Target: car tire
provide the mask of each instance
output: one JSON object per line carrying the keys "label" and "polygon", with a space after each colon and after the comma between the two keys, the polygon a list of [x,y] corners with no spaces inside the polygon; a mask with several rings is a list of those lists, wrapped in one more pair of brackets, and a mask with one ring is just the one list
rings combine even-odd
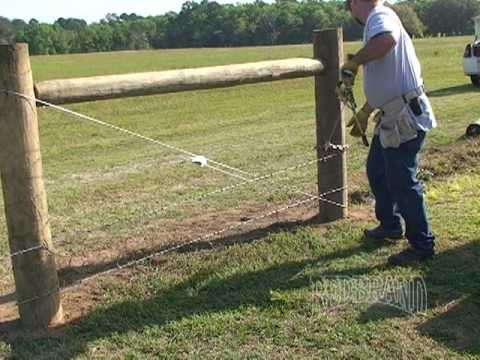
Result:
{"label": "car tire", "polygon": [[472,84],[475,86],[480,86],[480,76],[478,75],[472,75],[470,76]]}

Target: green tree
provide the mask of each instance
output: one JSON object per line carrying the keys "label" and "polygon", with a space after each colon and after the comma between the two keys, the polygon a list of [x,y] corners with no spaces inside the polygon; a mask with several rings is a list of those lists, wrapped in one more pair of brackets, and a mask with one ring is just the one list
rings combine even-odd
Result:
{"label": "green tree", "polygon": [[9,19],[0,16],[0,43],[10,43],[12,40],[14,36],[14,32],[11,24],[9,20]]}
{"label": "green tree", "polygon": [[300,10],[300,15],[302,19],[302,26],[301,30],[302,36],[302,42],[307,42],[312,40],[312,34],[315,29],[320,29],[325,27],[328,22],[328,16],[322,6],[320,6],[318,0],[307,0],[302,3]]}
{"label": "green tree", "polygon": [[474,26],[472,18],[480,13],[480,2],[477,0],[434,0],[425,4],[424,14],[422,19],[430,34],[455,35],[469,34],[473,33]]}
{"label": "green tree", "polygon": [[93,47],[94,48],[89,50],[98,52],[105,51],[109,51],[113,50],[113,30],[108,24],[102,23],[97,24],[91,24],[89,27],[91,40],[89,40]]}
{"label": "green tree", "polygon": [[424,33],[426,27],[425,26],[416,13],[412,5],[405,3],[401,3],[391,6],[397,14],[401,20],[403,25],[410,36],[417,37],[423,37]]}
{"label": "green tree", "polygon": [[280,35],[280,31],[279,14],[278,9],[273,6],[265,6],[260,8],[261,12],[260,13],[259,23],[257,28],[258,32],[256,37],[259,45],[263,45],[267,44],[272,45],[277,43],[278,38]]}
{"label": "green tree", "polygon": [[39,23],[36,19],[31,19],[28,24],[24,31],[22,41],[29,43],[29,49],[31,54],[56,54],[55,43],[55,31],[53,25],[43,23]]}
{"label": "green tree", "polygon": [[[212,46],[238,46],[311,42],[312,30],[330,27],[343,26],[345,39],[352,40],[361,39],[362,29],[346,10],[344,0],[277,0],[273,3],[257,0],[252,3],[220,5],[217,1],[203,0],[185,1],[179,13],[172,12],[154,17],[143,17],[134,13],[108,14],[99,23],[87,24],[83,19],[69,18],[59,18],[52,24],[41,24],[33,18],[28,24],[20,20],[11,21],[0,17],[0,41],[28,41],[33,54],[42,54],[122,50],[131,49],[193,47]],[[415,36],[422,36],[423,26],[417,15],[422,19],[428,18],[428,31],[452,34],[470,32],[472,25],[469,19],[478,12],[478,0],[406,0],[396,4],[395,8],[410,33]]]}
{"label": "green tree", "polygon": [[71,18],[64,19],[66,18],[58,18],[54,23],[54,25],[57,25],[61,27],[66,30],[72,31],[76,33],[79,33],[87,28],[88,24],[87,26],[87,22],[81,19]]}
{"label": "green tree", "polygon": [[129,49],[134,50],[147,49],[151,47],[150,40],[155,32],[156,25],[154,21],[150,19],[141,18],[137,17],[137,18],[131,21],[126,22],[128,29],[129,37],[128,35]]}
{"label": "green tree", "polygon": [[303,22],[301,8],[302,5],[295,0],[276,0],[274,7],[277,17],[278,32],[279,32],[277,43],[285,44],[302,42],[304,37],[302,32],[303,28]]}
{"label": "green tree", "polygon": [[239,5],[240,9],[240,32],[236,34],[240,40],[240,45],[256,45],[269,43],[267,33],[261,23],[264,11],[264,10],[268,5],[261,1],[256,0],[254,3]]}
{"label": "green tree", "polygon": [[56,54],[64,54],[73,52],[74,48],[73,47],[77,36],[75,32],[70,30],[67,30],[62,27],[58,25],[53,25],[53,32],[52,37],[53,45]]}

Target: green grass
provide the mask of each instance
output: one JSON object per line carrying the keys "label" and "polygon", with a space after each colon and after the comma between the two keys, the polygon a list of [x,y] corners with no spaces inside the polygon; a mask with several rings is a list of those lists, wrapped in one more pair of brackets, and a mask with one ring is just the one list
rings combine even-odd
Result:
{"label": "green grass", "polygon": [[[83,358],[358,358],[480,358],[479,304],[480,256],[480,175],[477,152],[469,156],[468,167],[457,164],[459,149],[478,149],[478,142],[469,143],[461,139],[467,124],[479,114],[478,90],[473,89],[461,70],[463,47],[471,38],[422,39],[415,43],[423,66],[423,74],[440,127],[430,134],[424,157],[437,156],[428,167],[435,175],[427,182],[427,199],[440,254],[421,268],[395,269],[385,267],[385,259],[405,245],[379,247],[361,240],[361,230],[374,223],[370,201],[352,205],[352,218],[326,226],[307,221],[294,222],[297,212],[227,233],[216,242],[164,256],[113,277],[102,277],[84,286],[83,291],[65,295],[66,314],[78,314],[84,304],[87,311],[59,331],[32,337],[27,335],[0,340],[0,356],[24,359]],[[77,279],[138,252],[148,253],[165,244],[205,234],[301,198],[284,188],[295,186],[306,191],[315,191],[315,165],[289,173],[265,186],[247,186],[200,201],[189,201],[207,192],[237,182],[228,177],[187,163],[172,151],[41,108],[39,112],[43,160],[53,235],[61,253],[72,254],[74,258],[58,258],[62,274]],[[256,174],[265,174],[315,158],[313,79],[302,79],[273,83],[71,105],[69,108]],[[175,50],[41,57],[31,58],[36,80],[195,67],[312,55],[311,45],[262,48]],[[316,312],[312,298],[312,279],[331,275],[387,278],[391,276],[424,276],[428,288],[429,308],[426,314],[412,316],[370,305],[345,305],[328,312]],[[366,151],[354,138],[348,141],[353,144],[348,163],[351,188],[363,192],[367,190],[363,173]],[[9,266],[0,267],[2,283],[11,282]],[[158,210],[171,202],[183,204],[169,211]],[[9,253],[5,239],[0,242],[0,255]],[[360,43],[347,43],[345,53],[356,50]],[[0,222],[1,235],[6,233],[3,217]],[[281,226],[269,226],[277,221],[291,221]],[[356,95],[362,100],[360,85]]]}

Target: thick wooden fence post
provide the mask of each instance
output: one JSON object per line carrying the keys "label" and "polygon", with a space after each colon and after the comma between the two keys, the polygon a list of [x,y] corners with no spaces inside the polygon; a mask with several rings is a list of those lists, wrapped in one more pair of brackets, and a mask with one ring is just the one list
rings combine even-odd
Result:
{"label": "thick wooden fence post", "polygon": [[0,169],[10,247],[12,255],[27,249],[37,248],[27,252],[12,256],[12,260],[20,318],[24,326],[31,329],[45,328],[59,323],[63,320],[62,308],[58,289],[59,285],[54,256],[46,248],[52,249],[50,228],[48,221],[47,199],[44,187],[37,115],[35,102],[3,91],[10,90],[34,98],[34,90],[27,43],[14,45],[0,45]]}
{"label": "thick wooden fence post", "polygon": [[[337,220],[347,216],[347,188],[346,153],[341,150],[345,143],[345,130],[344,115],[341,103],[336,94],[335,90],[339,79],[340,67],[343,62],[343,37],[342,28],[318,31],[314,31],[313,37],[314,51],[314,58],[322,61],[325,68],[323,72],[315,77],[316,117],[317,155],[319,159],[337,153],[339,155],[325,161],[318,161],[318,192],[326,201],[319,200],[319,221],[328,222]],[[339,149],[326,149],[325,145],[329,142],[335,145],[340,145]],[[335,189],[335,192],[327,193]]]}

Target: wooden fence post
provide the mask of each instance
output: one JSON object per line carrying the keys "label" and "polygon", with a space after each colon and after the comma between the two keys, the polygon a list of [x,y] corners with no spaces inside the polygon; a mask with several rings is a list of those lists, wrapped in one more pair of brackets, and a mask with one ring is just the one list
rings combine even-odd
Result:
{"label": "wooden fence post", "polygon": [[[325,161],[318,161],[318,194],[328,201],[319,201],[319,221],[328,222],[337,220],[347,216],[347,204],[348,198],[347,185],[346,152],[341,150],[345,143],[345,129],[344,114],[341,103],[336,94],[335,90],[339,79],[340,67],[343,62],[343,34],[341,28],[318,31],[314,31],[313,35],[314,53],[314,58],[322,61],[325,68],[323,72],[315,76],[316,119],[317,153],[318,159],[337,153],[339,155]],[[326,149],[325,145],[330,141],[333,145],[340,145],[340,149]],[[337,191],[328,194],[332,189]]]}
{"label": "wooden fence post", "polygon": [[37,114],[35,101],[4,92],[4,90],[14,91],[34,99],[34,89],[27,43],[14,45],[0,45],[0,168],[10,248],[12,254],[31,248],[38,248],[12,257],[12,260],[20,318],[23,325],[31,329],[45,328],[63,322],[63,317],[55,259],[46,249],[53,249],[49,224],[46,193],[44,187]]}

